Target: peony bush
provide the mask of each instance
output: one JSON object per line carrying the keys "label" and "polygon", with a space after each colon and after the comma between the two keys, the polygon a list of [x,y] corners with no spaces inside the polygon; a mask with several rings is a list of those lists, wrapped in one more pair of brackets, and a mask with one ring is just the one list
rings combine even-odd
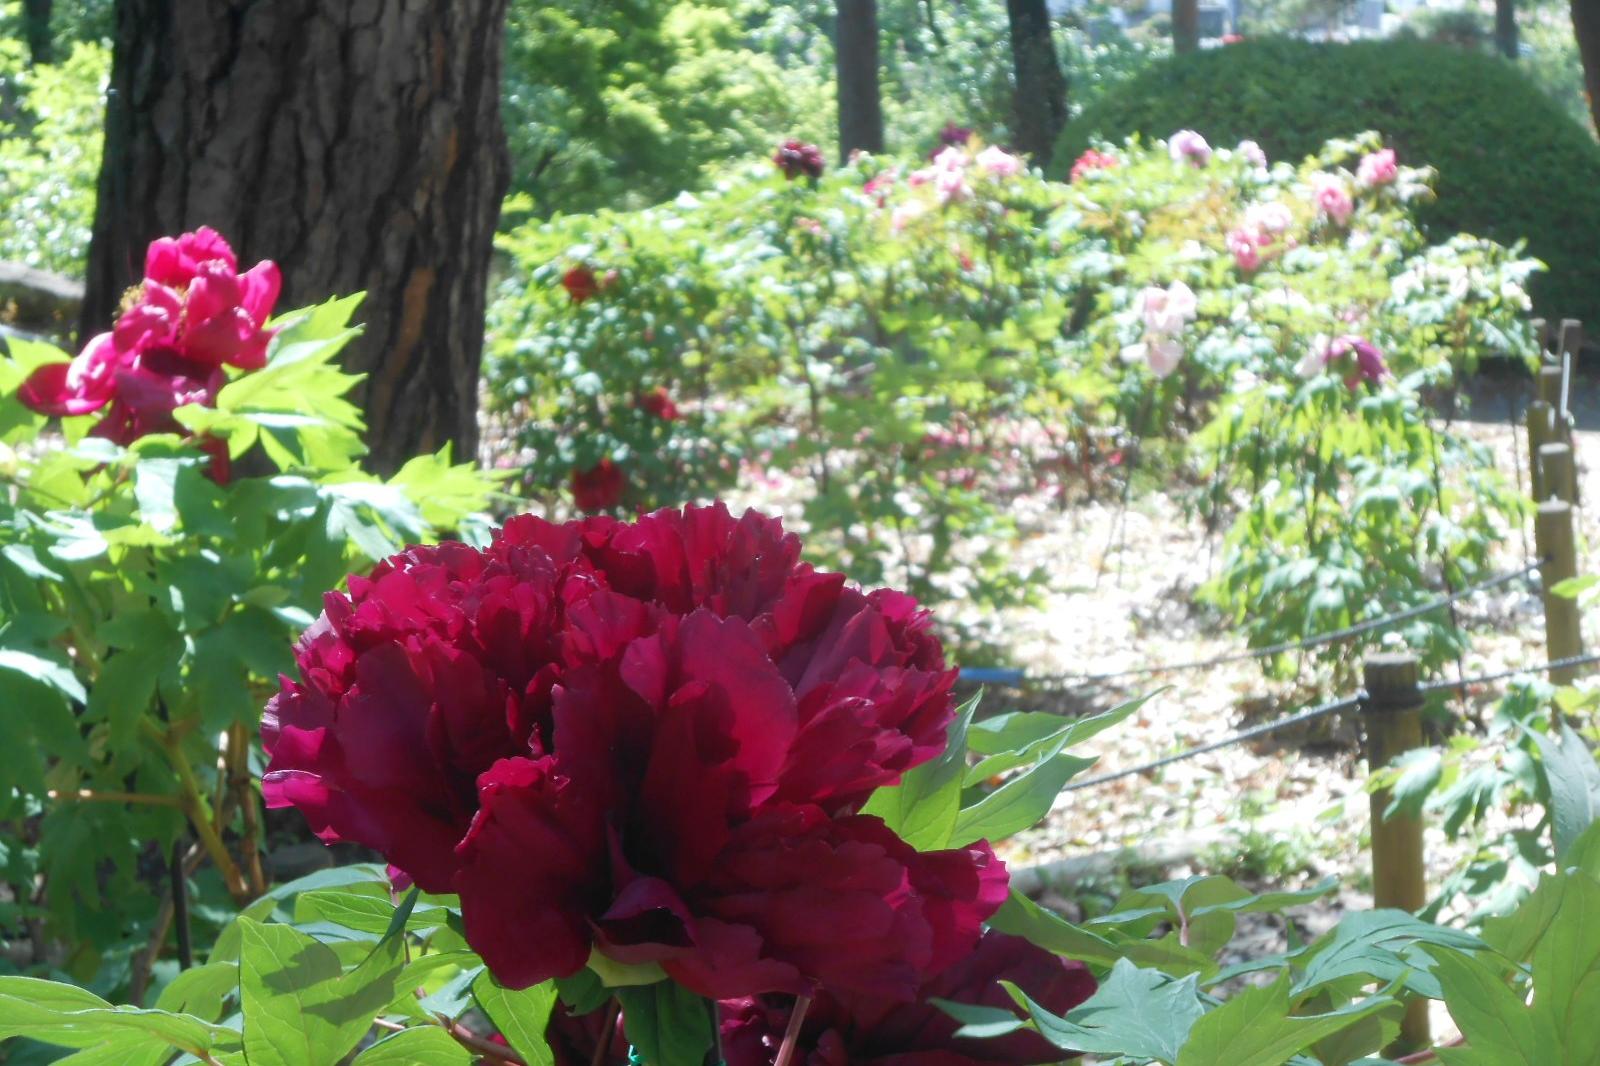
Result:
{"label": "peony bush", "polygon": [[[1315,160],[1271,161],[1256,142],[1216,148],[1191,129],[1160,143],[1096,146],[1072,164],[1070,183],[1045,182],[1003,151],[964,140],[918,162],[861,157],[821,172],[803,145],[785,145],[773,161],[727,175],[715,190],[643,212],[568,219],[517,231],[504,244],[516,265],[497,303],[488,393],[523,491],[553,507],[613,513],[794,483],[814,552],[865,582],[895,580],[924,599],[1009,603],[1045,579],[1012,566],[1018,498],[1041,495],[1069,504],[1148,464],[1188,493],[1209,527],[1226,531],[1224,562],[1205,594],[1264,644],[1399,610],[1485,572],[1490,547],[1521,512],[1488,456],[1450,428],[1455,379],[1487,355],[1532,356],[1525,285],[1538,264],[1499,244],[1463,236],[1433,245],[1415,220],[1434,179],[1370,136],[1329,143]],[[1456,637],[1436,619],[1423,618],[1405,635],[1431,662],[1450,654]],[[580,267],[604,282],[581,301],[559,280]]]}
{"label": "peony bush", "polygon": [[0,370],[0,661],[9,742],[0,756],[0,875],[5,884],[0,926],[27,929],[38,953],[53,941],[72,945],[74,954],[56,963],[83,980],[131,971],[136,984],[151,980],[144,944],[165,937],[173,916],[141,871],[177,851],[188,868],[207,861],[206,904],[245,903],[265,892],[264,829],[251,773],[255,727],[263,694],[294,661],[284,650],[340,575],[411,543],[476,527],[491,484],[444,453],[415,459],[386,483],[361,471],[360,414],[342,397],[356,379],[337,369],[336,353],[358,328],[348,325],[358,299],[276,316],[279,268],[267,261],[243,271],[222,236],[205,229],[151,244],[143,280],[114,324],[71,359],[49,345],[13,340]]}

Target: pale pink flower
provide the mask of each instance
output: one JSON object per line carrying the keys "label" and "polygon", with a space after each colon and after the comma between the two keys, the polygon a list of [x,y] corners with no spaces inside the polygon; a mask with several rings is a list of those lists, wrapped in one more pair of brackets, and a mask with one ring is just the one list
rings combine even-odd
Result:
{"label": "pale pink flower", "polygon": [[1370,188],[1394,182],[1398,175],[1398,169],[1395,150],[1387,148],[1364,156],[1358,167],[1357,179],[1360,184]]}
{"label": "pale pink flower", "polygon": [[964,170],[971,160],[964,148],[952,145],[941,149],[932,159],[933,168],[940,170]]}
{"label": "pale pink flower", "polygon": [[891,213],[890,221],[892,230],[898,233],[924,213],[926,209],[920,202],[914,200],[896,206]]}
{"label": "pale pink flower", "polygon": [[1173,134],[1168,143],[1170,157],[1176,162],[1185,162],[1196,168],[1202,168],[1208,165],[1212,156],[1212,150],[1203,136],[1192,130],[1184,129]]}
{"label": "pale pink flower", "polygon": [[1012,178],[1023,172],[1024,166],[1020,158],[995,146],[989,146],[978,154],[975,161],[980,168],[992,176],[999,178]]}
{"label": "pale pink flower", "polygon": [[946,205],[950,203],[965,199],[970,195],[971,190],[966,180],[965,171],[958,169],[948,169],[939,171],[934,180],[935,190],[940,203]]}
{"label": "pale pink flower", "polygon": [[1231,231],[1227,236],[1226,241],[1228,249],[1240,270],[1246,273],[1254,272],[1261,264],[1262,258],[1258,232],[1240,227]]}
{"label": "pale pink flower", "polygon": [[[1245,227],[1259,234],[1271,237],[1279,236],[1288,231],[1294,225],[1294,217],[1290,208],[1279,200],[1249,205],[1245,213]],[[1271,243],[1270,239],[1262,243]]]}
{"label": "pale pink flower", "polygon": [[1264,149],[1254,140],[1244,140],[1236,147],[1236,154],[1254,168],[1266,168],[1269,163]]}
{"label": "pale pink flower", "polygon": [[1144,362],[1156,378],[1163,379],[1171,375],[1180,362],[1183,354],[1182,344],[1174,338],[1154,337],[1140,343],[1124,348],[1121,353],[1123,360],[1130,363]]}
{"label": "pale pink flower", "polygon": [[1167,335],[1178,333],[1195,317],[1197,303],[1195,293],[1182,281],[1173,281],[1166,289],[1150,286],[1142,290],[1140,298],[1141,313],[1148,333]]}
{"label": "pale pink flower", "polygon": [[1318,176],[1315,187],[1314,200],[1320,213],[1339,226],[1345,225],[1353,213],[1354,205],[1350,195],[1341,179],[1332,175],[1323,174]]}

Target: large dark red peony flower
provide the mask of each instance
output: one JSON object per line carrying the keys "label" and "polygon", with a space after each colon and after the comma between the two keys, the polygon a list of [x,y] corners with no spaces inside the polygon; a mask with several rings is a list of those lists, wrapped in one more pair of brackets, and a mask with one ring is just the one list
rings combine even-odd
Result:
{"label": "large dark red peony flower", "polygon": [[817,146],[796,140],[789,140],[780,145],[773,155],[773,162],[788,180],[792,180],[798,177],[805,177],[815,180],[821,178],[825,168],[825,159]]}
{"label": "large dark red peony flower", "polygon": [[[988,931],[970,953],[921,986],[914,1002],[890,1002],[826,988],[814,999],[804,1019],[795,1066],[1033,1066],[1061,1061],[1065,1054],[1033,1031],[1020,1031],[997,1038],[979,1040],[955,1037],[960,1024],[929,1001],[935,999],[1018,1010],[999,982],[1013,982],[1043,1007],[1059,1015],[1090,998],[1097,984],[1082,963],[1063,960],[1019,937]],[[787,1028],[794,1000],[770,995],[722,1003],[722,1035],[726,1066],[771,1066]]]}
{"label": "large dark red peony flower", "polygon": [[[262,368],[274,331],[265,328],[281,289],[278,266],[266,260],[241,275],[232,249],[216,231],[204,228],[175,238],[160,238],[149,246],[144,278],[110,332],[95,336],[72,362],[42,365],[22,384],[18,398],[32,409],[48,415],[73,416],[106,411],[91,433],[127,445],[148,434],[186,432],[171,412],[189,403],[212,404],[225,381],[224,364],[248,370]],[[223,481],[226,473],[225,448],[212,470]]]}
{"label": "large dark red peony flower", "polygon": [[893,591],[862,592],[799,561],[799,541],[754,511],[736,519],[720,506],[661,511],[628,524],[601,517],[558,525],[528,515],[512,520],[485,552],[455,543],[407,550],[327,599],[325,612],[297,646],[301,681],[285,680],[263,719],[270,763],[263,787],[270,806],[299,805],[323,840],[353,840],[377,849],[426,890],[459,892],[468,939],[504,983],[521,986],[578,971],[596,948],[620,963],[654,963],[700,994],[725,997],[768,991],[804,992],[824,981],[886,998],[904,996],[967,950],[1005,894],[1006,872],[986,846],[918,855],[876,819],[855,814],[869,794],[944,748],[953,675],[914,600]]}
{"label": "large dark red peony flower", "polygon": [[627,484],[626,474],[614,461],[607,457],[602,459],[593,467],[583,471],[573,470],[570,487],[574,504],[581,512],[592,513],[610,511],[620,503]]}

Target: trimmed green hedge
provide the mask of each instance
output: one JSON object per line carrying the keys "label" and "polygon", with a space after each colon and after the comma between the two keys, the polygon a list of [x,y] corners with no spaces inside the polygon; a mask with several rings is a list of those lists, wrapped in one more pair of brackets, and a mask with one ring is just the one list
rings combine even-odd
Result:
{"label": "trimmed green hedge", "polygon": [[1156,64],[1085,111],[1066,128],[1055,152],[1054,176],[1061,176],[1096,137],[1119,141],[1134,133],[1163,138],[1182,127],[1196,129],[1221,148],[1252,137],[1274,158],[1295,161],[1317,152],[1325,141],[1375,128],[1397,149],[1401,162],[1438,168],[1438,200],[1420,213],[1438,239],[1462,230],[1509,244],[1521,239],[1550,269],[1530,286],[1537,307],[1549,317],[1577,317],[1600,324],[1600,145],[1503,59],[1419,41],[1393,40],[1340,45],[1268,38],[1176,57]]}

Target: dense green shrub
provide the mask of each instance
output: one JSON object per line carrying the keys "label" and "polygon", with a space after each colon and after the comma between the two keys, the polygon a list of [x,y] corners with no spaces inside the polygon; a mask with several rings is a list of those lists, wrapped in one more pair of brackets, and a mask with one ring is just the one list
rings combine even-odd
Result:
{"label": "dense green shrub", "polygon": [[1600,211],[1600,146],[1511,66],[1496,58],[1416,41],[1363,42],[1344,46],[1282,40],[1251,42],[1179,57],[1157,64],[1079,116],[1064,132],[1055,159],[1062,173],[1096,136],[1117,140],[1132,134],[1163,138],[1178,128],[1194,128],[1218,144],[1256,138],[1273,158],[1295,160],[1316,153],[1325,140],[1375,128],[1396,148],[1403,163],[1432,165],[1439,171],[1438,200],[1419,215],[1439,239],[1463,231],[1510,243],[1522,240],[1550,269],[1531,286],[1536,304],[1550,315],[1600,319]]}

